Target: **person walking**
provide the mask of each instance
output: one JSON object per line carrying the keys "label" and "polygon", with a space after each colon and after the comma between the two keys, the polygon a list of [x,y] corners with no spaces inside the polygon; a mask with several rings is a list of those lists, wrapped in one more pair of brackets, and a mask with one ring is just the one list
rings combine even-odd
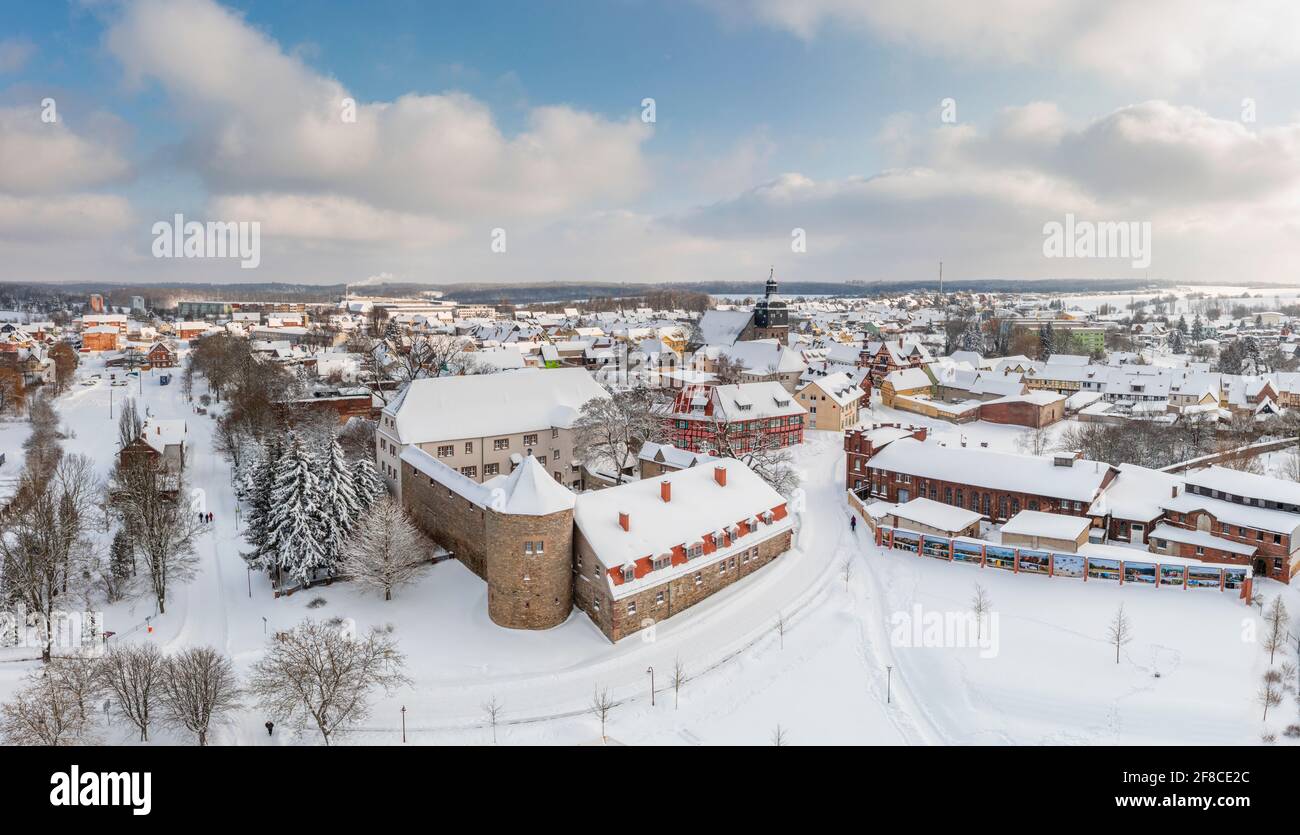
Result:
{"label": "person walking", "polygon": [[269,720],[265,723],[265,727],[270,737],[273,733],[274,723]]}
{"label": "person walking", "polygon": [[851,529],[851,533],[856,531],[856,515],[851,515],[850,525]]}

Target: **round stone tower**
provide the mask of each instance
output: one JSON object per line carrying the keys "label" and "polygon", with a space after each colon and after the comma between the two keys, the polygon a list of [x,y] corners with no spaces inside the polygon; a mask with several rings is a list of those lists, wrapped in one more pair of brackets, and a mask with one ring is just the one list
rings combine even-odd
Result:
{"label": "round stone tower", "polygon": [[531,456],[526,456],[501,486],[492,490],[492,500],[485,512],[485,577],[488,588],[488,611],[492,622],[504,627],[522,629],[546,629],[564,623],[573,606],[573,522],[574,494],[558,482]]}

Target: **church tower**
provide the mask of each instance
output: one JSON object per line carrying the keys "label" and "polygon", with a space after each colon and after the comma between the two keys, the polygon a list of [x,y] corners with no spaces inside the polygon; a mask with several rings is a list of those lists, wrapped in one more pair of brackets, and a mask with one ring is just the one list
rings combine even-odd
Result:
{"label": "church tower", "polygon": [[766,283],[764,296],[755,306],[753,317],[754,339],[777,339],[782,345],[786,344],[789,330],[787,303],[778,295],[778,285],[772,270]]}

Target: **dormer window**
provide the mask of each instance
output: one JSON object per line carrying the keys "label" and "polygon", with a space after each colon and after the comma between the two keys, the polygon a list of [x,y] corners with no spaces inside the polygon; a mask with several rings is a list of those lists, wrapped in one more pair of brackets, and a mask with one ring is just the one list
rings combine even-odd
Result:
{"label": "dormer window", "polygon": [[635,580],[635,570],[634,566],[629,565],[623,567],[623,581],[629,583]]}

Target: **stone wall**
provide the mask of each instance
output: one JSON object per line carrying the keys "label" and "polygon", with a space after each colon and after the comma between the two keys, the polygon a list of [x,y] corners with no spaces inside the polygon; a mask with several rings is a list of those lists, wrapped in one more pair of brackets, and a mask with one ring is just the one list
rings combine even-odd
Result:
{"label": "stone wall", "polygon": [[[504,515],[489,510],[487,514],[486,537],[486,577],[488,585],[488,613],[493,622],[508,628],[523,629],[545,629],[564,623],[573,607],[573,512],[568,510],[543,516]],[[533,553],[528,553],[525,542],[533,544]],[[537,543],[542,544],[541,553],[537,553]]]}

